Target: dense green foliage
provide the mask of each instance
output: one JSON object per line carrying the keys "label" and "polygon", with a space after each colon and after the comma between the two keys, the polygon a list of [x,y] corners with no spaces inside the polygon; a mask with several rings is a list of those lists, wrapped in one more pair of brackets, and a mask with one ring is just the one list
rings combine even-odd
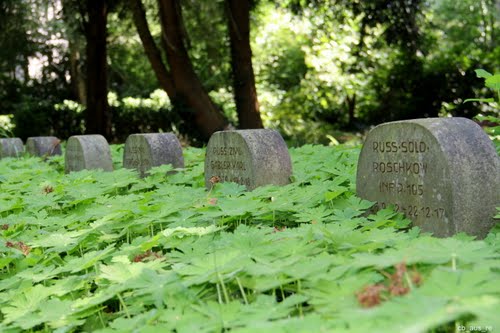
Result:
{"label": "dense green foliage", "polygon": [[[67,52],[66,27],[61,20],[54,19],[53,3],[41,0],[25,1],[8,0],[1,2],[0,7],[0,76],[0,114],[14,114],[17,120],[18,113],[22,113],[18,118],[24,118],[26,112],[33,112],[33,118],[48,118],[46,114],[53,108],[54,104],[73,98],[67,78],[69,65]],[[26,127],[30,128],[29,122]]]}
{"label": "dense green foliage", "polygon": [[[286,138],[295,143],[328,142],[337,129],[361,131],[369,125],[397,119],[431,116],[455,116],[496,115],[493,108],[477,103],[462,104],[465,97],[488,96],[473,70],[480,67],[494,73],[499,70],[500,48],[498,43],[500,15],[495,0],[431,0],[377,0],[355,1],[295,0],[269,1],[262,0],[253,2],[251,35],[258,94],[264,126],[278,129]],[[76,86],[80,82],[85,64],[85,45],[82,33],[78,1],[49,2],[38,0],[20,1],[2,1],[0,15],[0,114],[14,114],[15,134],[24,138],[31,135],[56,134],[62,138],[84,131],[80,115],[71,111],[84,108],[66,108],[63,118],[54,108],[66,100],[79,101],[81,97]],[[182,5],[188,51],[196,71],[210,95],[233,123],[237,122],[231,87],[228,34],[222,1],[183,1]],[[126,1],[112,0],[108,20],[109,89],[118,100],[148,98],[159,86],[137,36]],[[117,142],[138,129],[158,127],[165,131],[183,128],[179,118],[172,115],[169,104],[160,111],[144,106],[131,110],[126,102],[113,106],[114,136]],[[160,43],[160,29],[155,1],[144,1],[153,37]],[[65,127],[60,125],[65,117],[70,119]]]}
{"label": "dense green foliage", "polygon": [[[123,143],[130,134],[139,133],[146,133],[164,131],[172,131],[177,132],[175,125],[179,122],[179,116],[172,111],[169,100],[164,91],[157,89],[145,98],[126,97],[120,100],[115,93],[109,93],[108,98],[110,106],[113,113],[113,123],[115,129],[121,129],[113,134],[115,139]],[[42,104],[38,102],[34,105],[30,104],[29,109],[20,109],[16,114],[14,120],[17,125],[16,135],[23,137],[48,135],[47,129],[51,129],[51,134],[56,133],[62,138],[66,138],[72,135],[84,134],[84,106],[70,100],[65,100],[52,106],[49,102]]]}
{"label": "dense green foliage", "polygon": [[[261,82],[266,88],[263,102],[272,124],[291,137],[296,136],[304,142],[327,140],[321,131],[310,131],[311,127],[324,129],[329,126],[359,129],[364,125],[400,119],[450,115],[472,117],[480,112],[493,114],[492,108],[461,104],[466,97],[478,95],[482,87],[481,80],[477,79],[473,70],[478,67],[497,71],[500,47],[493,36],[498,35],[500,13],[496,10],[494,1],[461,1],[458,7],[455,1],[440,0],[430,1],[337,1],[345,6],[333,6],[327,1],[290,1],[292,8],[300,8],[301,15],[293,15],[283,8],[266,11],[268,18],[257,26],[256,64],[261,64],[276,76],[288,73],[280,69],[284,67],[298,76],[288,76],[290,84],[300,75],[298,83],[285,88],[267,78]],[[302,51],[302,58],[298,59],[297,52],[291,54],[285,53],[298,49]],[[291,34],[296,37],[296,42],[289,42]],[[306,72],[302,67],[305,62]]]}
{"label": "dense green foliage", "polygon": [[[476,98],[466,99],[463,103],[470,102],[484,102],[496,109],[498,111],[500,111],[500,74],[492,74],[482,69],[475,70],[477,76],[485,80],[484,84],[486,88],[489,88],[495,92],[497,96],[497,99],[493,98]],[[484,123],[490,125],[484,127],[485,131],[492,139],[497,151],[500,155],[500,113],[497,112],[497,115],[483,116],[485,115],[479,115],[475,118]]]}
{"label": "dense green foliage", "polygon": [[294,173],[292,183],[284,187],[266,186],[247,193],[236,183],[217,184],[211,192],[204,188],[203,149],[185,149],[186,168],[169,174],[170,166],[155,167],[148,178],[139,179],[134,171],[121,168],[122,146],[113,146],[114,172],[84,171],[64,175],[62,156],[46,160],[30,157],[0,159],[0,332],[92,331],[97,332],[215,332],[229,330],[243,332],[453,332],[464,326],[497,329],[500,325],[498,310],[500,306],[500,233],[495,228],[485,240],[475,240],[463,234],[448,239],[438,239],[409,227],[409,221],[389,209],[371,215],[365,213],[372,204],[355,196],[355,171],[359,148],[310,146],[291,149]]}

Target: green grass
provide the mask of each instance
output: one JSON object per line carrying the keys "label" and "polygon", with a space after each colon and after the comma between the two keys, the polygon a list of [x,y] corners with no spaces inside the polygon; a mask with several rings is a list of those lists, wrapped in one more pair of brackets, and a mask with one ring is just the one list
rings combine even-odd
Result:
{"label": "green grass", "polygon": [[447,239],[438,239],[409,226],[409,220],[387,209],[370,216],[366,211],[372,204],[355,196],[355,172],[359,148],[308,146],[291,150],[295,182],[284,187],[266,186],[249,193],[236,184],[219,184],[209,193],[204,186],[203,167],[204,149],[185,149],[186,169],[167,174],[169,166],[157,167],[148,178],[139,179],[134,171],[121,168],[122,146],[112,146],[116,170],[111,173],[85,171],[64,175],[62,156],[46,161],[30,157],[0,159],[0,332],[92,332],[353,332],[455,332],[480,327],[494,332],[500,328],[500,233],[496,227],[485,240],[476,240],[463,234]]}

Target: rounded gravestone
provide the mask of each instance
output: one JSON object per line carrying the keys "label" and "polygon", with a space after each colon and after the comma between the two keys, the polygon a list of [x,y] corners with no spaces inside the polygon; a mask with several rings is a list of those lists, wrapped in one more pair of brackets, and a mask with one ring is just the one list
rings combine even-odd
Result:
{"label": "rounded gravestone", "polygon": [[125,144],[123,159],[123,166],[126,168],[133,168],[137,169],[142,177],[146,175],[148,170],[153,167],[165,164],[170,164],[175,168],[184,168],[184,162],[181,145],[177,137],[171,133],[148,133],[146,134],[133,134],[128,137]]}
{"label": "rounded gravestone", "polygon": [[60,146],[60,141],[57,137],[51,136],[42,136],[40,137],[29,137],[26,142],[26,151],[30,154],[36,156],[45,156],[62,155],[61,144]]}
{"label": "rounded gravestone", "polygon": [[211,137],[206,148],[205,169],[205,182],[208,189],[216,182],[233,182],[245,185],[247,189],[252,190],[259,186],[269,184],[284,185],[289,183],[292,172],[291,159],[286,144],[281,136],[277,131],[266,129],[258,129],[254,130],[240,130],[215,132]]}
{"label": "rounded gravestone", "polygon": [[391,204],[399,211],[403,213],[425,232],[430,232],[439,237],[446,237],[462,232],[483,238],[494,225],[495,207],[500,205],[500,161],[491,141],[481,128],[473,121],[463,118],[430,118],[393,122],[379,125],[369,132],[359,157],[357,173],[357,194],[362,198],[377,202],[375,209],[381,209]]}
{"label": "rounded gravestone", "polygon": [[78,171],[86,169],[101,169],[105,171],[113,171],[113,167],[109,145],[105,138],[101,135],[78,135],[76,136],[71,136],[68,140],[66,145],[65,162],[65,172],[68,173],[74,171]]}
{"label": "rounded gravestone", "polygon": [[19,138],[1,138],[0,141],[0,158],[9,157],[18,157],[24,152],[24,148],[22,140]]}

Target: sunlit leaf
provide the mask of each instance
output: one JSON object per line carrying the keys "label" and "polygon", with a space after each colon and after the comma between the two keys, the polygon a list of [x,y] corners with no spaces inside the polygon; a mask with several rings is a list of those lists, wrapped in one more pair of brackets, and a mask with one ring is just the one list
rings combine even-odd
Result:
{"label": "sunlit leaf", "polygon": [[495,74],[495,75],[488,77],[485,81],[485,85],[490,88],[498,90],[500,90],[500,74]]}
{"label": "sunlit leaf", "polygon": [[492,74],[488,72],[483,69],[476,69],[475,72],[478,78],[488,78],[492,76]]}

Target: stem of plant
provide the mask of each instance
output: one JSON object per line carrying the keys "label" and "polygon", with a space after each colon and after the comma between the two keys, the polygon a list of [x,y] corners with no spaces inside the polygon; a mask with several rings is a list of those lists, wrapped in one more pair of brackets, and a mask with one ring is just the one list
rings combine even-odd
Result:
{"label": "stem of plant", "polygon": [[104,322],[104,320],[102,314],[102,309],[98,311],[98,316],[100,321],[103,328],[107,327],[106,326]]}
{"label": "stem of plant", "polygon": [[131,318],[130,314],[128,310],[128,308],[120,294],[121,293],[117,293],[117,296],[122,307],[125,312],[127,318],[129,319]]}
{"label": "stem of plant", "polygon": [[217,276],[221,284],[221,287],[223,292],[224,298],[226,303],[229,303],[229,295],[228,295],[226,287],[224,282],[222,278],[218,272],[217,275]]}
{"label": "stem of plant", "polygon": [[222,297],[219,284],[220,283],[216,283],[216,285],[218,300],[219,304],[223,304]]}
{"label": "stem of plant", "polygon": [[248,305],[248,301],[246,295],[246,294],[238,277],[236,277],[236,280],[237,282],[241,293],[244,301],[246,305]]}
{"label": "stem of plant", "polygon": [[[303,318],[303,313],[302,304],[301,302],[298,306],[299,314],[300,317]],[[301,291],[301,284],[300,280],[301,279],[297,280],[297,293],[300,293]]]}

